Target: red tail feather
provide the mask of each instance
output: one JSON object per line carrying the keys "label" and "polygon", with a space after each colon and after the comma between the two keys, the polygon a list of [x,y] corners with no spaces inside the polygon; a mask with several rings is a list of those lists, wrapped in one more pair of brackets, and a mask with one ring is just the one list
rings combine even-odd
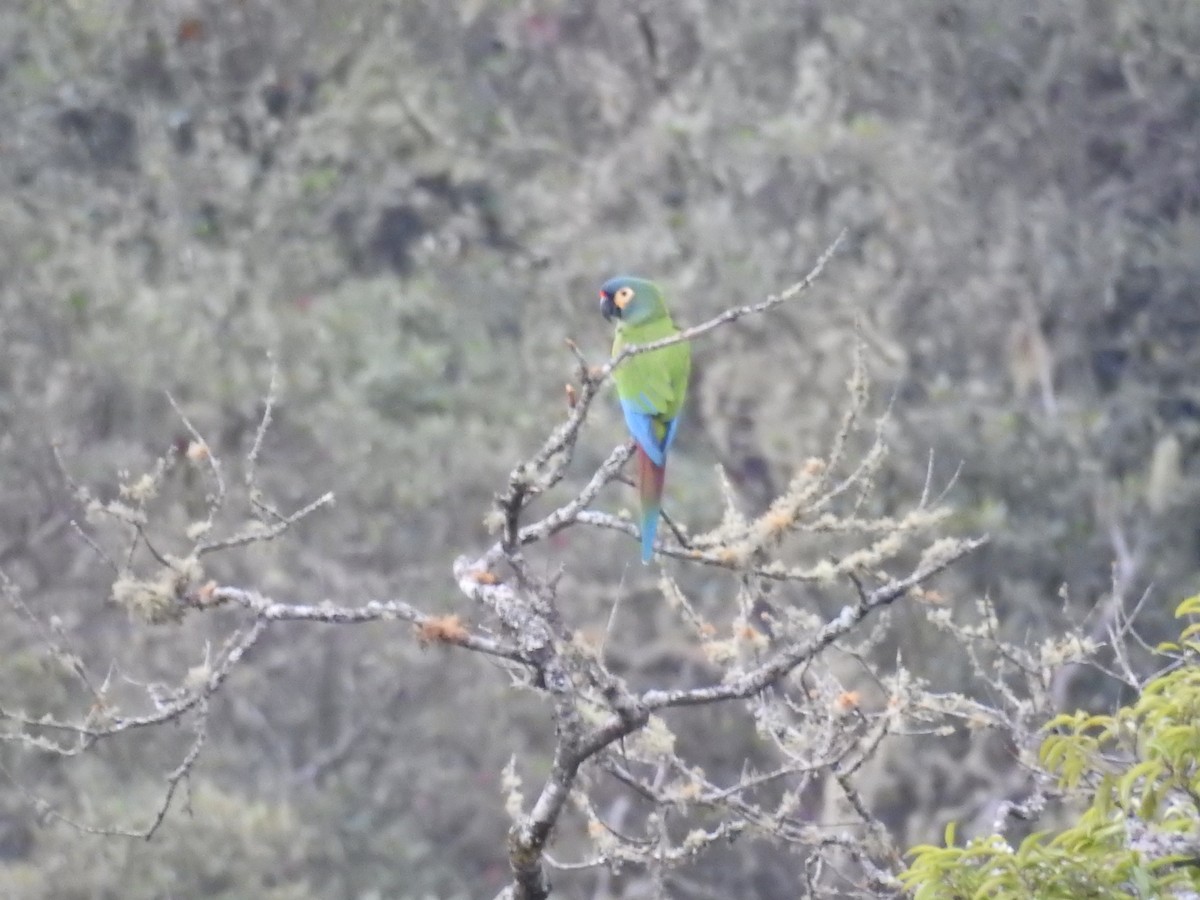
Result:
{"label": "red tail feather", "polygon": [[635,451],[637,467],[637,481],[641,512],[641,538],[642,562],[648,562],[652,556],[665,480],[665,466],[657,466],[645,453],[639,445]]}

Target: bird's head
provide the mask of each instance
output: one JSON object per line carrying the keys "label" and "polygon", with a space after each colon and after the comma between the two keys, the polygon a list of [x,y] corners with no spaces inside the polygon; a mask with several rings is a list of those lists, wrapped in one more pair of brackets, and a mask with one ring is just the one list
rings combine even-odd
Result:
{"label": "bird's head", "polygon": [[607,280],[600,289],[601,313],[608,320],[615,318],[625,323],[636,325],[651,321],[666,314],[666,307],[659,287],[649,280],[628,276],[620,276]]}

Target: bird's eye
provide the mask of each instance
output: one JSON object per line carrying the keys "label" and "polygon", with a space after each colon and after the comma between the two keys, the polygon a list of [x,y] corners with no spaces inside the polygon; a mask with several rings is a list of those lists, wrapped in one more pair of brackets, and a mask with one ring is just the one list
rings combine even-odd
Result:
{"label": "bird's eye", "polygon": [[626,286],[619,289],[614,296],[614,301],[618,307],[624,309],[627,304],[633,299],[634,293],[632,288]]}

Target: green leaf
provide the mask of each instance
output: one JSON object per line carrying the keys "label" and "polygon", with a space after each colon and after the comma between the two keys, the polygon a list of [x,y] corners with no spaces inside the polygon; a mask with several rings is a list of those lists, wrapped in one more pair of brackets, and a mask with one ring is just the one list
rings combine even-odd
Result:
{"label": "green leaf", "polygon": [[1130,877],[1137,891],[1138,896],[1148,898],[1156,895],[1149,875],[1143,867],[1139,866],[1135,866],[1131,872]]}
{"label": "green leaf", "polygon": [[1155,786],[1151,786],[1144,794],[1138,810],[1138,816],[1145,821],[1153,821],[1157,814],[1160,798],[1160,794],[1159,789]]}
{"label": "green leaf", "polygon": [[1200,614],[1200,594],[1196,594],[1182,601],[1177,607],[1175,611],[1175,617],[1178,618],[1188,615]]}
{"label": "green leaf", "polygon": [[1040,845],[1043,839],[1048,833],[1045,831],[1038,831],[1030,834],[1022,841],[1017,850],[1016,855],[1019,858],[1028,854]]}
{"label": "green leaf", "polygon": [[1077,725],[1079,721],[1085,714],[1081,712],[1074,713],[1063,713],[1055,716],[1041,728],[1048,731],[1065,726],[1071,726],[1073,730],[1077,730]]}
{"label": "green leaf", "polygon": [[1185,628],[1180,635],[1180,640],[1186,640],[1200,633],[1200,623],[1193,623]]}
{"label": "green leaf", "polygon": [[1068,738],[1058,735],[1052,735],[1045,738],[1039,751],[1039,760],[1045,768],[1052,771],[1058,768],[1063,758],[1069,749]]}
{"label": "green leaf", "polygon": [[974,900],[988,900],[1000,896],[1006,896],[1001,892],[1001,888],[1010,888],[1013,880],[1011,872],[1003,871],[995,874],[984,880],[977,888],[972,896]]}
{"label": "green leaf", "polygon": [[1154,760],[1149,760],[1138,764],[1124,774],[1118,782],[1118,799],[1121,807],[1128,807],[1132,800],[1132,794],[1139,780],[1144,779],[1148,782],[1157,777],[1162,771],[1162,764]]}

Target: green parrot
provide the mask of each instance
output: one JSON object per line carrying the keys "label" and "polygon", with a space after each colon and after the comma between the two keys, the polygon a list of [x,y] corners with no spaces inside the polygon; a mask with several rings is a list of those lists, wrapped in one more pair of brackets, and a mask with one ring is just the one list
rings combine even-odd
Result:
{"label": "green parrot", "polygon": [[[619,364],[613,375],[627,427],[636,443],[637,483],[641,508],[641,555],[643,564],[652,558],[665,479],[666,455],[675,437],[688,386],[691,364],[690,346],[686,341],[630,357]],[[679,334],[668,312],[660,288],[650,280],[622,275],[605,282],[600,290],[601,312],[607,320],[618,319],[612,353],[615,358],[626,345],[641,345]]]}

